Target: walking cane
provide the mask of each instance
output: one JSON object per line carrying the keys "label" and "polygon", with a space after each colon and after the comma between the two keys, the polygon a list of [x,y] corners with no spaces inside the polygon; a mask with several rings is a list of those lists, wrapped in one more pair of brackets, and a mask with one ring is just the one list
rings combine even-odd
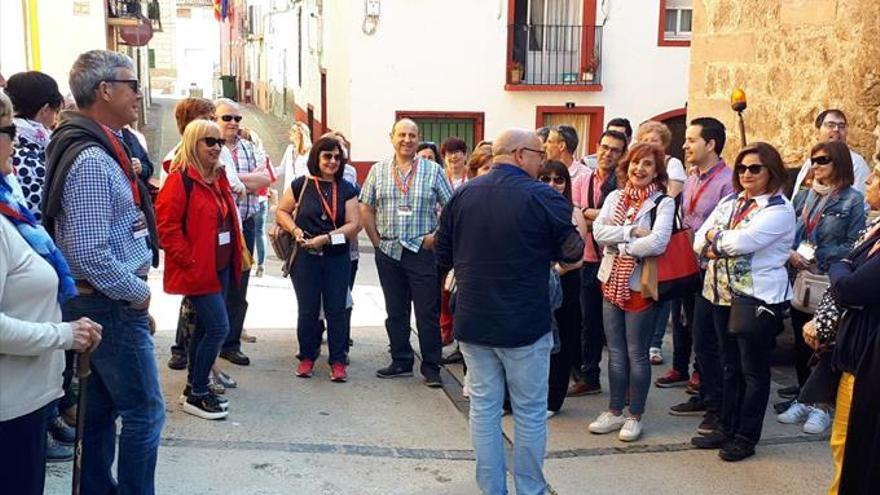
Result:
{"label": "walking cane", "polygon": [[87,386],[90,373],[90,352],[86,351],[78,355],[77,360],[77,373],[79,394],[77,408],[77,416],[75,433],[73,471],[72,486],[72,495],[80,495],[80,488],[82,461],[82,445],[86,407]]}
{"label": "walking cane", "polygon": [[742,89],[736,88],[731,95],[731,106],[734,111],[737,112],[742,147],[746,146],[747,142],[746,138],[744,121],[742,112],[747,108],[747,104],[745,92]]}

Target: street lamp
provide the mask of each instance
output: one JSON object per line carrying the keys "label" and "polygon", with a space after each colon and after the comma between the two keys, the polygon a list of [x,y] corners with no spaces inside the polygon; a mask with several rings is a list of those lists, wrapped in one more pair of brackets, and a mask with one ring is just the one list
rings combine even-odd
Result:
{"label": "street lamp", "polygon": [[732,93],[730,98],[731,104],[731,108],[737,113],[742,147],[745,147],[747,142],[746,138],[744,121],[742,112],[747,108],[746,94],[742,89],[736,88]]}

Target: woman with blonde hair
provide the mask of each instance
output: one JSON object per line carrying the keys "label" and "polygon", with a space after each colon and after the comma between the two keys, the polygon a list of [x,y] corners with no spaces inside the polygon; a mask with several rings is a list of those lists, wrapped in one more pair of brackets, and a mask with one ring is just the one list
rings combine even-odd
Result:
{"label": "woman with blonde hair", "polygon": [[291,144],[286,148],[278,172],[283,172],[284,190],[285,192],[294,178],[308,174],[308,155],[312,145],[312,141],[311,134],[308,127],[305,123],[297,121],[291,127],[289,134]]}
{"label": "woman with blonde hair", "polygon": [[225,143],[216,124],[206,120],[195,120],[186,126],[181,144],[169,169],[169,175],[158,196],[156,204],[157,223],[160,243],[165,252],[164,290],[168,293],[185,295],[190,299],[196,314],[196,328],[190,340],[187,383],[184,392],[183,411],[205,419],[220,419],[228,415],[228,401],[213,394],[208,387],[210,370],[230,329],[225,303],[229,282],[239,283],[242,270],[242,235],[236,206],[230,186],[219,160],[220,153]]}

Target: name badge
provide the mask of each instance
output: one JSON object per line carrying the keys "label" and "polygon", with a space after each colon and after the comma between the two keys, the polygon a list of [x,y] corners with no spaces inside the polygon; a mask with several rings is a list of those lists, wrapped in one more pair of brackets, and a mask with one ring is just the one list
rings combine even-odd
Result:
{"label": "name badge", "polygon": [[404,206],[399,206],[397,209],[397,214],[402,217],[409,217],[413,215],[414,213],[411,207],[407,205],[402,205]]}
{"label": "name badge", "polygon": [[147,237],[149,233],[147,226],[146,219],[143,212],[138,211],[138,217],[133,224],[133,235],[134,239],[141,239]]}
{"label": "name badge", "polygon": [[219,246],[223,246],[229,244],[231,241],[231,236],[229,231],[223,231],[225,232],[220,232],[218,236],[218,244]]}
{"label": "name badge", "polygon": [[815,252],[816,248],[813,244],[807,241],[801,242],[796,251],[802,257],[811,262],[815,260]]}

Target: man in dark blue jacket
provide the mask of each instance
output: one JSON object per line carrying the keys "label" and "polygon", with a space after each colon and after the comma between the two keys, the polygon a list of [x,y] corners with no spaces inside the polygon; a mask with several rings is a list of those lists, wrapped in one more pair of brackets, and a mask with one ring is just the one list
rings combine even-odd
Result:
{"label": "man in dark blue jacket", "polygon": [[584,245],[572,222],[572,207],[563,196],[535,179],[545,158],[540,138],[532,131],[513,129],[503,132],[493,143],[494,169],[487,174],[470,181],[455,193],[443,211],[437,236],[436,253],[441,272],[454,267],[457,285],[454,331],[468,367],[471,433],[477,460],[477,481],[483,493],[506,493],[505,466],[501,426],[502,406],[506,379],[516,420],[513,462],[513,472],[517,494],[543,494],[547,488],[542,469],[546,443],[546,419],[549,361],[552,342],[549,300],[549,273],[553,262],[575,265],[581,261]]}

